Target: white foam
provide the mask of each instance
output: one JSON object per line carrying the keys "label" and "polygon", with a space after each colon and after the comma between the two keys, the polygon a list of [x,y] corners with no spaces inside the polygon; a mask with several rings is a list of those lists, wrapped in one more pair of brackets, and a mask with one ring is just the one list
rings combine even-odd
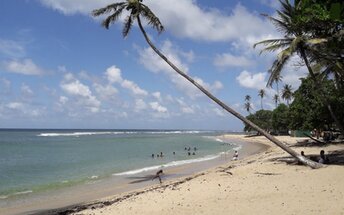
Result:
{"label": "white foam", "polygon": [[6,195],[0,195],[0,199],[7,199],[9,197]]}
{"label": "white foam", "polygon": [[93,179],[98,179],[98,176],[96,175],[94,175],[89,178]]}
{"label": "white foam", "polygon": [[160,168],[172,167],[187,164],[195,163],[205,161],[212,160],[217,158],[220,157],[221,153],[220,153],[216,155],[211,155],[200,158],[194,159],[185,160],[177,161],[173,161],[166,164],[148,167],[143,168],[129,171],[118,173],[112,174],[115,176],[132,175],[144,172],[156,170]]}
{"label": "white foam", "polygon": [[233,149],[234,150],[238,151],[242,149],[242,145],[236,145],[238,146]]}
{"label": "white foam", "polygon": [[27,190],[25,191],[17,192],[12,195],[19,195],[28,194],[34,192],[31,190]]}
{"label": "white foam", "polygon": [[37,136],[42,137],[49,137],[68,136],[73,136],[77,137],[80,136],[99,135],[107,135],[111,134],[115,135],[124,134],[192,134],[207,133],[212,131],[189,131],[181,130],[177,130],[175,131],[118,131],[110,132],[112,131],[98,132],[81,132],[61,133],[42,133],[37,135]]}

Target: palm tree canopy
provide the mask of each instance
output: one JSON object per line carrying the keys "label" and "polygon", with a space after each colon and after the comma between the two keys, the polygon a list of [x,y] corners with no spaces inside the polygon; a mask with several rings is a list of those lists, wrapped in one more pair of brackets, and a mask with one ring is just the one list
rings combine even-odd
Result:
{"label": "palm tree canopy", "polygon": [[279,99],[279,95],[277,94],[275,94],[273,98],[274,101],[277,105],[277,103]]}
{"label": "palm tree canopy", "polygon": [[321,38],[317,38],[311,35],[305,33],[305,30],[301,24],[296,20],[301,13],[303,13],[302,8],[297,5],[302,3],[295,3],[295,6],[290,3],[289,0],[279,0],[282,6],[280,10],[277,10],[277,18],[264,14],[264,16],[268,18],[284,36],[284,38],[263,40],[253,45],[256,47],[258,45],[262,45],[265,47],[259,52],[269,52],[280,51],[276,59],[273,63],[271,67],[268,71],[270,74],[267,84],[270,88],[274,82],[279,81],[279,77],[281,77],[281,73],[284,67],[288,62],[293,55],[297,54],[301,55],[301,50],[305,50],[308,56],[313,50],[314,53],[315,48],[321,44],[327,42],[327,39]]}
{"label": "palm tree canopy", "polygon": [[103,26],[108,29],[110,25],[116,22],[120,17],[125,9],[129,11],[129,15],[125,19],[123,29],[122,31],[123,37],[127,37],[130,31],[134,21],[140,16],[144,17],[148,21],[148,25],[150,25],[160,33],[164,30],[164,28],[159,19],[146,5],[142,3],[142,0],[127,0],[124,2],[122,2],[111,4],[105,7],[94,10],[92,13],[93,16],[98,16],[102,15],[111,14],[105,18],[102,23]]}
{"label": "palm tree canopy", "polygon": [[292,86],[288,84],[285,84],[282,91],[282,98],[288,101],[291,100],[291,99],[293,95],[292,90]]}
{"label": "palm tree canopy", "polygon": [[246,110],[247,110],[249,113],[252,107],[250,102],[246,102],[244,105]]}
{"label": "palm tree canopy", "polygon": [[250,95],[246,95],[245,97],[245,101],[249,102],[251,100],[251,96]]}
{"label": "palm tree canopy", "polygon": [[260,89],[262,90],[259,90],[258,97],[259,95],[262,99],[266,94],[264,89]]}

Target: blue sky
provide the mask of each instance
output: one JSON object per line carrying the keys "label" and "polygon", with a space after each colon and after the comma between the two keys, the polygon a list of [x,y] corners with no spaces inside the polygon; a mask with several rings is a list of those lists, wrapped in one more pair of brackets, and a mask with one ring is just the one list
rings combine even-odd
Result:
{"label": "blue sky", "polygon": [[[110,0],[1,0],[0,8],[0,128],[118,128],[209,129],[242,130],[243,124],[220,108],[177,75],[150,50],[139,30],[135,25],[127,38],[123,38],[121,34],[122,23],[114,24],[109,31],[101,27],[99,18],[95,19],[89,15],[92,10],[114,2]],[[274,14],[279,1],[269,0],[231,1],[225,0],[210,1],[202,0],[147,0],[143,2],[148,5],[160,19],[166,29],[164,33],[159,35],[147,26],[147,31],[158,48],[176,64],[226,103],[242,114],[247,115],[243,107],[245,94],[251,95],[254,110],[260,109],[260,99],[257,95],[259,89],[264,89],[268,75],[267,71],[274,58],[273,54],[259,55],[259,49],[253,49],[251,45],[263,39],[281,37],[272,24],[259,13]],[[292,84],[294,90],[299,84],[299,78],[304,75],[303,69],[290,66],[283,72],[284,83]],[[272,96],[276,93],[274,89],[266,89],[268,94],[264,101],[264,108],[269,109],[274,107]]]}

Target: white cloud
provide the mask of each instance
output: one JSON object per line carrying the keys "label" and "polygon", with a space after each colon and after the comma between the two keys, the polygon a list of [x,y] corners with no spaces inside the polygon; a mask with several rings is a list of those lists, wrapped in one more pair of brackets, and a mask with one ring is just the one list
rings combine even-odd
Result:
{"label": "white cloud", "polygon": [[8,40],[2,39],[0,37],[0,53],[1,53],[7,56],[12,57],[22,57],[25,55],[25,51],[24,47],[17,42],[12,40]]}
{"label": "white cloud", "polygon": [[135,83],[133,81],[127,80],[122,78],[121,74],[121,70],[115,66],[111,66],[106,70],[105,74],[109,82],[113,84],[114,83],[119,83],[122,87],[131,91],[134,95],[139,96],[147,96],[148,94],[148,92],[141,88]]}
{"label": "white cloud", "polygon": [[252,65],[254,63],[251,61],[243,56],[235,56],[229,53],[225,53],[223,54],[219,54],[215,57],[214,61],[214,65],[218,67],[224,68],[237,67],[247,67]]}
{"label": "white cloud", "polygon": [[301,82],[300,78],[302,78],[307,77],[308,71],[306,66],[304,65],[300,65],[300,58],[297,56],[293,56],[284,68],[281,74],[282,76],[282,80],[284,84],[288,84],[292,85],[293,89],[297,89],[300,86]]}
{"label": "white cloud", "polygon": [[113,3],[113,1],[111,0],[96,0],[98,1],[90,0],[72,0],[74,1],[68,0],[40,0],[43,4],[51,8],[61,12],[64,14],[69,15],[73,14],[78,13],[89,15],[91,14],[91,11],[97,8],[106,6],[107,5]]}
{"label": "white cloud", "polygon": [[101,103],[92,93],[90,89],[87,85],[82,84],[79,80],[75,79],[73,81],[73,79],[72,75],[68,74],[66,75],[65,76],[65,80],[60,86],[64,92],[74,97],[76,100],[75,102],[77,106],[84,107],[93,113],[98,112],[101,105]]}
{"label": "white cloud", "polygon": [[24,59],[23,61],[15,60],[7,62],[5,62],[5,69],[9,72],[21,74],[26,75],[40,75],[44,74],[44,70],[39,67],[30,59]]}
{"label": "white cloud", "polygon": [[11,84],[12,83],[8,80],[4,78],[0,78],[0,94],[6,94],[10,92]]}
{"label": "white cloud", "polygon": [[[144,49],[138,49],[141,64],[150,71],[157,73],[162,73],[168,76],[171,81],[176,87],[179,90],[187,95],[191,98],[194,99],[198,97],[202,96],[201,92],[194,86],[188,81],[177,73],[149,47]],[[174,48],[170,41],[165,41],[163,44],[161,49],[165,56],[175,65],[187,74],[188,72],[188,66],[182,62],[180,56],[183,52]],[[212,84],[206,83],[202,79],[197,77],[193,77],[195,81],[209,90],[217,91],[223,87],[220,81],[216,81]]]}
{"label": "white cloud", "polygon": [[117,95],[118,91],[116,88],[110,85],[103,86],[103,85],[98,84],[94,84],[94,88],[97,93],[101,99],[105,101],[113,99]]}
{"label": "white cloud", "polygon": [[21,89],[21,93],[26,97],[30,97],[34,95],[34,94],[32,90],[28,85],[22,84]]}
{"label": "white cloud", "polygon": [[68,98],[64,96],[60,96],[59,98],[59,102],[63,105],[65,105],[68,101],[69,99]]}
{"label": "white cloud", "polygon": [[122,87],[127,89],[131,91],[134,95],[141,96],[146,96],[148,95],[147,91],[146,91],[142,89],[135,83],[131,81],[127,80],[123,80],[123,82],[121,84]]}
{"label": "white cloud", "polygon": [[86,97],[91,96],[92,93],[91,92],[88,86],[87,86],[83,84],[78,80],[75,80],[75,81],[67,83],[62,84],[61,87],[67,94],[75,96],[79,96]]}
{"label": "white cloud", "polygon": [[221,117],[225,116],[225,114],[224,110],[217,108],[213,108],[212,110],[216,115]]}
{"label": "white cloud", "polygon": [[152,96],[158,100],[159,101],[161,101],[162,100],[161,95],[161,93],[159,92],[156,92],[152,93]]}
{"label": "white cloud", "polygon": [[[229,15],[214,8],[201,8],[196,0],[178,0],[178,4],[170,0],[160,0],[158,1],[147,1],[145,2],[160,19],[162,23],[168,31],[179,37],[188,38],[195,40],[214,41],[226,41],[242,39],[243,35],[248,36],[266,35],[267,33],[272,31],[273,27],[269,22],[258,14],[251,13],[243,6],[239,2],[233,9]],[[89,15],[93,9],[98,9],[114,2],[111,0],[100,0],[96,1],[92,0],[39,0],[45,5],[66,14],[72,14],[79,13]]]}
{"label": "white cloud", "polygon": [[141,110],[145,110],[147,108],[147,104],[141,99],[136,99],[135,104],[135,106],[134,111],[136,112],[140,112]]}
{"label": "white cloud", "polygon": [[107,78],[110,83],[119,83],[123,81],[122,77],[121,76],[121,70],[115,66],[112,66],[107,69],[105,75],[106,73]]}
{"label": "white cloud", "polygon": [[241,38],[244,35],[259,35],[264,34],[272,28],[268,22],[258,15],[250,13],[246,8],[239,4],[234,7],[231,14],[226,14],[216,9],[211,8],[209,9],[200,8],[196,1],[190,0],[179,0],[177,5],[174,1],[166,0],[161,0],[159,1],[151,1],[147,3],[158,16],[167,29],[177,36],[189,38],[197,40],[214,41],[228,41]]}
{"label": "white cloud", "polygon": [[9,103],[5,106],[8,108],[14,110],[19,110],[23,109],[24,105],[23,103],[17,102],[13,102]]}
{"label": "white cloud", "polygon": [[167,113],[168,111],[169,110],[165,107],[161,105],[157,102],[151,102],[149,103],[151,108],[156,111],[160,113]]}
{"label": "white cloud", "polygon": [[191,114],[195,113],[194,109],[190,107],[181,107],[182,114],[183,113],[187,114]]}
{"label": "white cloud", "polygon": [[266,78],[266,73],[262,73],[252,74],[249,72],[245,70],[240,73],[240,74],[236,79],[239,83],[242,86],[246,88],[257,89],[264,89],[266,85],[265,76]]}

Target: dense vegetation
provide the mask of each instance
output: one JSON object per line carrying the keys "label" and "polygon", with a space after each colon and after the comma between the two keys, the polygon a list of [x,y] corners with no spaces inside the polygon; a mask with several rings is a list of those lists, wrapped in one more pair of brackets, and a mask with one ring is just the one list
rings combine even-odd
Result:
{"label": "dense vegetation", "polygon": [[[263,129],[277,133],[294,129],[302,129],[311,130],[315,128],[328,130],[329,129],[338,129],[344,134],[344,31],[344,2],[340,0],[295,0],[293,5],[287,0],[281,1],[281,10],[277,10],[277,17],[265,16],[271,20],[284,37],[279,39],[272,39],[261,41],[254,45],[264,45],[262,52],[279,52],[275,61],[269,70],[270,76],[267,85],[271,87],[275,82],[277,86],[277,93],[273,99],[276,105],[276,109],[272,111],[271,122],[271,126]],[[281,104],[279,99],[280,95],[278,88],[278,84],[282,79],[282,73],[284,67],[293,55],[299,56],[303,64],[308,70],[308,76],[302,80],[300,87],[291,94],[291,86],[286,85],[282,94],[282,98],[286,100],[288,106]],[[258,120],[256,123],[260,124],[258,115],[262,114],[257,112],[254,114],[250,114],[247,118]],[[251,130],[245,127],[246,132]],[[295,99],[289,104],[293,97]]]}

